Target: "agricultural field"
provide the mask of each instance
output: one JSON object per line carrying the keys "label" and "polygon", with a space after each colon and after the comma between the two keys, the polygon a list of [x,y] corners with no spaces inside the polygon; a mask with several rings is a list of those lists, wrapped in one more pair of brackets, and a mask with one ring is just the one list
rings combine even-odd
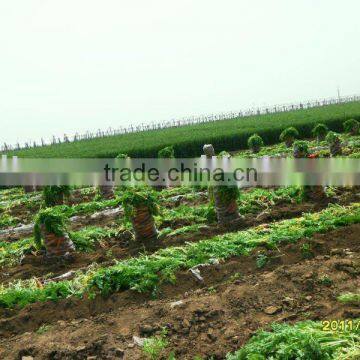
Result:
{"label": "agricultural field", "polygon": [[[180,186],[175,188],[152,189],[147,188],[133,189],[116,188],[111,196],[102,189],[78,188],[26,193],[20,188],[0,190],[0,359],[145,359],[186,360],[225,359],[230,360],[301,359],[360,359],[360,189],[356,187],[327,187],[323,189],[302,187],[229,189],[225,190]],[[315,123],[323,122],[332,130],[342,130],[343,120],[360,114],[360,104],[353,104],[281,114],[277,127],[271,126],[271,116],[255,120],[245,119],[240,133],[233,119],[222,133],[215,133],[216,123],[205,125],[207,135],[213,129],[213,138],[196,131],[191,154],[177,154],[184,143],[174,145],[176,156],[195,155],[200,144],[212,141],[218,152],[225,150],[238,157],[328,157],[338,155],[357,159],[360,154],[360,130],[323,136],[322,128],[313,136],[311,131]],[[51,156],[54,151],[60,156],[94,155],[117,156],[105,149],[99,140],[31,150],[20,155]],[[108,150],[139,155],[140,144],[129,145],[114,138],[108,143]],[[149,135],[148,145],[142,146],[147,155],[170,143],[166,136],[153,148],[154,134]],[[306,139],[287,146],[276,139],[287,125],[296,126],[299,134],[289,131],[282,135],[286,143],[295,138]],[[248,138],[255,130],[264,139],[253,138],[250,151],[245,149]],[[167,135],[178,133],[183,129],[168,129]]]}
{"label": "agricultural field", "polygon": [[319,122],[326,124],[332,131],[342,131],[342,125],[344,121],[351,118],[360,119],[360,101],[346,103],[266,115],[244,117],[228,120],[224,120],[194,125],[113,136],[47,146],[11,152],[7,152],[8,155],[17,155],[21,157],[42,158],[56,157],[69,158],[114,158],[120,153],[125,153],[132,157],[156,157],[159,150],[170,145],[174,145],[177,157],[196,157],[201,154],[203,144],[210,143],[216,148],[231,151],[246,148],[247,138],[255,132],[262,136],[266,144],[274,144],[278,142],[279,135],[284,128],[294,125],[301,133],[304,138],[311,137],[311,131],[315,124]]}

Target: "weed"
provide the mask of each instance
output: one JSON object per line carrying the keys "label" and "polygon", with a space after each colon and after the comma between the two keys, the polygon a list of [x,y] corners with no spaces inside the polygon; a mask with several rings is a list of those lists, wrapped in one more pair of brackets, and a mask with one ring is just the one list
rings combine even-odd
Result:
{"label": "weed", "polygon": [[43,324],[43,326],[42,324],[36,332],[38,335],[41,335],[49,331],[52,327],[53,326],[49,325]]}
{"label": "weed", "polygon": [[269,260],[267,255],[265,254],[260,254],[257,256],[256,263],[257,267],[260,269],[264,267],[265,267]]}
{"label": "weed", "polygon": [[207,291],[209,294],[215,294],[217,291],[215,287],[212,286],[208,288]]}
{"label": "weed", "polygon": [[143,349],[144,354],[151,360],[155,360],[159,359],[160,355],[164,349],[168,346],[168,341],[166,338],[167,333],[166,329],[163,329],[160,335],[146,339],[144,342]]}
{"label": "weed", "polygon": [[352,293],[348,292],[350,293],[345,293],[340,295],[337,299],[342,303],[356,305],[360,305],[360,293]]}
{"label": "weed", "polygon": [[241,274],[237,272],[238,273],[233,273],[235,274],[231,275],[228,281],[230,283],[240,279],[242,276]]}
{"label": "weed", "polygon": [[322,276],[319,280],[320,284],[326,286],[330,287],[333,284],[333,280],[329,277],[326,275]]}
{"label": "weed", "polygon": [[314,255],[312,251],[311,246],[309,243],[303,243],[301,247],[301,253],[303,258],[305,259],[309,259],[313,257]]}

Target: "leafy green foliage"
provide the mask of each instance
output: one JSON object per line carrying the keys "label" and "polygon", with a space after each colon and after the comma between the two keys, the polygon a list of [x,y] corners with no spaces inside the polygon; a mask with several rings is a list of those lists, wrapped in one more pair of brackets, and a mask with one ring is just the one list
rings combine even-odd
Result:
{"label": "leafy green foliage", "polygon": [[279,138],[281,142],[282,141],[286,142],[293,141],[298,137],[299,137],[299,133],[297,129],[294,127],[289,127],[282,131]]}
{"label": "leafy green foliage", "polygon": [[65,234],[66,230],[67,217],[61,212],[59,208],[45,208],[47,209],[40,210],[35,219],[34,232],[34,237],[36,245],[39,249],[42,245],[42,234],[41,229],[43,225],[47,232],[52,233],[58,236],[62,236]]}
{"label": "leafy green foliage", "polygon": [[[253,188],[249,190],[240,192],[238,193],[237,200],[239,211],[242,215],[256,214],[280,203],[301,203],[303,199],[303,189],[300,187],[285,187],[274,189]],[[212,204],[190,206],[188,205],[181,205],[171,209],[163,208],[161,214],[157,219],[157,223],[160,227],[164,224],[180,222],[185,223],[201,224],[202,223],[212,223],[216,222],[216,213]]]}
{"label": "leafy green foliage", "polygon": [[261,147],[264,146],[264,142],[262,138],[257,134],[252,134],[254,135],[250,136],[247,142],[248,146],[252,151],[256,153],[260,151]]}
{"label": "leafy green foliage", "polygon": [[12,216],[7,213],[4,213],[0,215],[0,229],[16,225],[21,221],[17,218]]}
{"label": "leafy green foliage", "polygon": [[[329,149],[323,149],[319,150],[318,146],[324,147],[328,145],[331,147],[332,143],[337,144],[342,144],[343,150],[343,155],[352,158],[360,158],[360,141],[359,136],[350,136],[347,134],[334,134],[328,136],[328,143],[325,141],[318,142],[317,140],[311,140],[307,141],[309,152],[313,157],[320,158],[330,157],[330,153]],[[292,154],[292,149],[286,147],[284,143],[280,143],[275,145],[263,147],[257,154],[253,154],[252,152],[248,151],[240,151],[234,156],[244,158],[257,158],[265,156],[273,156],[290,157]]]}
{"label": "leafy green foliage", "polygon": [[[92,201],[82,203],[69,206],[70,205],[58,205],[53,207],[57,211],[62,212],[65,216],[69,218],[76,215],[85,215],[104,210],[108,208],[113,208],[118,207],[121,203],[121,198],[115,198],[115,199]],[[8,206],[0,216],[0,229],[8,227],[17,225],[21,220],[10,215],[13,209],[17,209],[19,207],[25,207],[30,209],[35,213],[40,207],[40,201],[26,198],[17,200],[11,204],[13,206]],[[27,220],[30,221],[31,217]]]}
{"label": "leafy green foliage", "polygon": [[222,158],[227,158],[231,157],[230,153],[227,151],[224,150],[220,152],[217,156],[217,157],[221,159]]}
{"label": "leafy green foliage", "polygon": [[323,275],[319,280],[320,284],[325,286],[329,287],[333,284],[333,280],[328,276],[327,275]]}
{"label": "leafy green foliage", "polygon": [[[212,210],[214,208],[208,205],[191,206],[185,205],[181,205],[171,209],[164,208],[161,212],[161,216],[157,217],[157,222],[161,227],[161,224],[169,224],[179,222],[182,224],[190,223],[188,224],[210,223],[216,221],[216,216]],[[215,218],[212,217],[215,216]]]}
{"label": "leafy green foliage", "polygon": [[69,196],[70,194],[70,187],[65,185],[60,185],[62,186],[45,186],[43,190],[43,194],[44,200],[46,206],[49,207],[61,204],[63,201],[64,196]]}
{"label": "leafy green foliage", "polygon": [[280,324],[273,324],[271,332],[261,330],[244,346],[238,351],[225,357],[228,360],[264,360],[268,359],[279,360],[306,360],[315,359],[320,360],[339,359],[340,356],[349,350],[354,349],[354,344],[359,344],[360,340],[360,329],[348,329],[344,332],[328,331],[324,331],[321,323],[308,321],[294,324],[296,325]]}
{"label": "leafy green foliage", "polygon": [[168,146],[158,151],[158,158],[174,158],[175,156],[175,151],[173,146]]}
{"label": "leafy green foliage", "polygon": [[317,137],[318,140],[324,140],[326,135],[329,130],[327,126],[325,124],[319,123],[313,128],[312,132],[313,136]]}
{"label": "leafy green foliage", "polygon": [[36,329],[36,334],[40,335],[44,334],[50,330],[51,330],[52,326],[47,324],[45,324],[41,325],[38,329],[37,331]]}
{"label": "leafy green foliage", "polygon": [[218,186],[217,185],[216,190],[220,197],[222,199],[225,201],[230,201],[238,198],[240,192],[237,186]]}
{"label": "leafy green foliage", "polygon": [[252,153],[254,152],[248,150],[242,151],[236,154],[235,157],[248,158],[258,158],[264,156],[272,156],[280,154],[284,154],[289,155],[292,153],[292,149],[288,148],[284,143],[279,143],[274,145],[263,147],[262,147],[258,153]]}
{"label": "leafy green foliage", "polygon": [[130,188],[125,192],[121,198],[122,205],[123,205],[126,217],[129,219],[133,216],[137,207],[142,206],[146,206],[149,210],[152,215],[157,215],[159,212],[158,203],[158,199],[155,192],[151,188],[143,187],[133,187],[135,188]]}
{"label": "leafy green foliage", "polygon": [[240,192],[238,200],[239,212],[243,215],[250,214],[254,214],[280,203],[301,203],[303,199],[303,189],[300,187],[291,186],[293,187],[284,187],[273,190],[258,188],[251,189],[251,191],[244,191]]}
{"label": "leafy green foliage", "polygon": [[299,157],[305,157],[308,155],[309,151],[309,147],[307,142],[305,141],[298,140],[294,142],[293,146],[294,152],[294,156]]}
{"label": "leafy green foliage", "polygon": [[69,235],[75,246],[77,251],[84,252],[90,252],[94,250],[96,245],[103,239],[110,237],[115,234],[115,230],[108,230],[104,228],[93,226],[79,230],[81,231],[72,232],[71,231]]}
{"label": "leafy green foliage", "polygon": [[312,258],[313,257],[312,248],[311,250],[311,245],[308,243],[304,243],[301,247],[301,251],[303,258],[308,259]]}
{"label": "leafy green foliage", "polygon": [[[77,252],[90,252],[95,250],[96,246],[103,241],[119,235],[119,232],[124,228],[105,228],[93,226],[89,226],[78,231],[70,231],[69,235],[75,246]],[[42,246],[41,241],[35,242],[35,238],[27,238],[12,242],[0,242],[0,268],[6,266],[11,266],[19,263],[20,259],[27,254],[37,250]]]}
{"label": "leafy green foliage", "polygon": [[[170,226],[162,229],[161,234],[164,236],[176,236],[188,234],[194,234],[200,231],[199,225],[206,223],[210,224],[216,222],[216,214],[213,205],[204,204],[195,206],[181,205],[171,209],[164,207],[161,213],[156,218],[157,227]],[[302,191],[300,187],[286,187],[273,190],[269,189],[255,188],[241,192],[237,200],[241,215],[256,214],[266,209],[279,203],[300,203],[302,200]],[[73,231],[69,233],[71,239],[79,252],[92,252],[100,242],[109,238],[118,236],[119,229],[115,228],[111,228],[107,229],[94,226],[90,226],[77,231]],[[34,239],[32,238],[9,243],[0,243],[0,267],[7,265],[8,266],[18,263],[23,256],[32,251],[36,250]],[[88,214],[110,207],[114,207],[119,206],[121,199],[113,199],[95,202],[83,203],[71,206],[65,205],[56,206],[51,209],[58,211],[68,218],[75,215]],[[171,189],[166,189],[159,194],[160,200],[165,201],[170,196],[174,195],[176,188]],[[189,197],[189,200],[195,200],[194,194],[192,188],[186,187],[181,187],[179,192]],[[121,226],[128,226],[124,221]],[[174,229],[179,224],[181,228]]]}
{"label": "leafy green foliage", "polygon": [[49,292],[56,299],[70,296],[75,293],[80,294],[86,293],[93,294],[100,293],[104,295],[108,295],[119,290],[132,289],[142,292],[149,291],[156,291],[159,285],[165,281],[175,282],[176,278],[175,273],[182,269],[188,269],[200,264],[209,263],[214,259],[224,260],[234,256],[247,255],[259,245],[274,248],[284,243],[294,243],[304,238],[309,238],[318,233],[323,233],[344,226],[360,222],[360,204],[354,204],[348,207],[332,206],[319,213],[307,214],[300,218],[273,223],[265,228],[261,226],[249,230],[229,233],[194,243],[189,243],[181,247],[169,247],[158,251],[150,255],[145,254],[138,257],[120,261],[114,266],[92,270],[78,278],[71,281],[59,282],[50,286],[55,286],[56,291],[46,285],[41,289],[25,286],[12,286],[0,288],[0,306],[13,307],[19,303],[23,305],[30,302],[41,301],[49,296]]}
{"label": "leafy green foliage", "polygon": [[256,259],[256,264],[258,268],[262,268],[265,267],[269,260],[267,255],[262,253],[258,255]]}
{"label": "leafy green foliage", "polygon": [[54,301],[72,296],[76,296],[81,297],[83,285],[77,278],[76,281],[49,282],[45,287],[40,287],[38,281],[34,280],[20,281],[10,284],[6,288],[2,285],[0,285],[0,307],[9,308],[16,306],[22,308],[28,304],[37,302]]}
{"label": "leafy green foliage", "polygon": [[168,341],[166,338],[167,332],[165,328],[160,335],[161,336],[156,336],[149,338],[144,341],[143,350],[145,356],[151,360],[155,360],[159,359],[162,352],[168,345]]}
{"label": "leafy green foliage", "polygon": [[325,141],[326,139],[326,142],[330,145],[341,141],[340,138],[339,134],[338,134],[334,132],[330,131],[327,135]]}
{"label": "leafy green foliage", "polygon": [[350,133],[353,135],[357,135],[359,132],[360,124],[357,120],[353,119],[349,119],[345,121],[343,125],[344,126],[344,130],[348,133]]}
{"label": "leafy green foliage", "polygon": [[77,215],[84,215],[91,214],[103,210],[107,208],[113,208],[118,207],[121,203],[121,198],[114,198],[116,199],[101,200],[82,203],[70,206],[66,205],[59,205],[53,208],[58,210],[63,213],[67,217],[71,217]]}
{"label": "leafy green foliage", "polygon": [[117,155],[116,158],[119,159],[127,159],[129,156],[127,154],[121,153]]}
{"label": "leafy green foliage", "polygon": [[180,186],[178,187],[171,187],[163,189],[159,195],[159,198],[162,199],[166,199],[170,197],[181,195],[193,195],[195,191],[194,187],[186,186]]}
{"label": "leafy green foliage", "polygon": [[269,229],[264,234],[262,228],[227,234],[189,244],[181,248],[170,248],[162,249],[150,256],[142,256],[119,263],[113,267],[101,270],[90,280],[90,287],[96,287],[103,295],[122,289],[131,288],[141,291],[154,290],[159,282],[166,280],[173,279],[174,273],[181,268],[188,268],[207,262],[213,258],[224,259],[229,257],[248,253],[259,244],[266,242],[270,248],[284,242],[294,242],[305,237],[309,237],[318,232],[324,232],[346,224],[360,221],[360,206],[355,206],[354,211],[336,206],[317,214],[310,214],[302,218],[284,221],[270,225]]}
{"label": "leafy green foliage", "polygon": [[23,198],[30,198],[34,197],[38,195],[38,192],[26,193],[24,193],[24,191],[23,187],[13,187],[8,189],[0,190],[0,201],[12,201],[17,200]]}
{"label": "leafy green foliage", "polygon": [[341,302],[346,304],[359,305],[360,305],[360,292],[354,293],[352,293],[348,292],[350,293],[345,293],[340,295],[337,299]]}
{"label": "leafy green foliage", "polygon": [[360,118],[360,102],[351,103],[331,105],[327,106],[282,113],[246,117],[167,129],[113,136],[80,141],[73,143],[58,144],[11,152],[7,155],[17,155],[22,157],[39,158],[50,157],[73,158],[87,158],[91,157],[106,158],[114,158],[120,153],[126,153],[133,157],[156,157],[159,150],[167,146],[174,145],[175,151],[178,157],[186,157],[199,156],[202,152],[202,145],[211,143],[216,148],[231,151],[247,147],[247,140],[252,134],[256,133],[261,136],[266,144],[277,144],[280,133],[286,128],[290,126],[296,127],[300,133],[302,138],[311,138],[311,129],[319,122],[326,124],[332,131],[341,131],[343,122],[348,118]]}
{"label": "leafy green foliage", "polygon": [[34,239],[30,238],[31,239],[22,239],[18,241],[14,242],[0,242],[0,269],[4,266],[10,266],[18,263],[21,258],[26,254],[30,252],[35,249]]}

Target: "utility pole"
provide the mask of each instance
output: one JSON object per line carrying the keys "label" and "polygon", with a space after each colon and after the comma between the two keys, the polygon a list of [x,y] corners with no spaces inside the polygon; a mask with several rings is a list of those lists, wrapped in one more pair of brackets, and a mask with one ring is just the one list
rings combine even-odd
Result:
{"label": "utility pole", "polygon": [[337,89],[338,97],[339,103],[341,98],[340,93],[340,88],[338,85]]}

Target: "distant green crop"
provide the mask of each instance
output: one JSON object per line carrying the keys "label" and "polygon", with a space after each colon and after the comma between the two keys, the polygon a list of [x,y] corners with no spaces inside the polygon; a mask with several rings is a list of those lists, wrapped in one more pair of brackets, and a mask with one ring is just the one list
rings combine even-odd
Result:
{"label": "distant green crop", "polygon": [[290,125],[296,127],[300,134],[300,138],[310,138],[313,127],[319,122],[323,123],[334,131],[341,131],[343,122],[351,118],[360,119],[360,102],[352,102],[345,104],[331,105],[317,108],[298,110],[297,111],[224,120],[201,124],[136,133],[85,140],[69,143],[59,144],[18,151],[8,152],[9,155],[17,155],[21,157],[33,157],[37,158],[48,157],[83,158],[91,157],[114,158],[120,153],[125,153],[132,157],[156,157],[159,150],[173,144],[177,157],[191,157],[201,155],[203,144],[212,143],[216,149],[229,151],[245,149],[247,145],[247,140],[252,134],[256,133],[263,138],[265,144],[272,144],[277,143],[281,132]]}

